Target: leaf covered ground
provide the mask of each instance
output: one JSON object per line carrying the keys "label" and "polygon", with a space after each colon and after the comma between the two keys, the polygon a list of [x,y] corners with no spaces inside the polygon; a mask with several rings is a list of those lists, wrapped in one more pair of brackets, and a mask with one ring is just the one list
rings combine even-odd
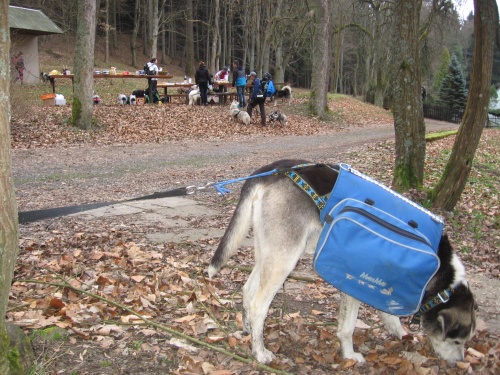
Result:
{"label": "leaf covered ground", "polygon": [[[20,249],[7,317],[22,327],[32,336],[37,356],[37,374],[267,374],[276,373],[315,374],[347,373],[354,374],[497,374],[500,362],[499,326],[491,327],[488,322],[498,322],[499,304],[484,292],[498,283],[500,275],[500,233],[498,193],[500,131],[491,129],[484,132],[468,185],[456,210],[451,213],[443,212],[453,244],[466,264],[482,303],[477,333],[467,346],[466,359],[452,367],[434,355],[425,336],[419,331],[400,342],[386,335],[375,312],[366,306],[362,308],[354,339],[355,345],[366,357],[367,363],[362,365],[342,359],[336,334],[338,294],[313,274],[309,259],[301,260],[295,273],[275,299],[266,322],[265,342],[278,358],[268,369],[253,362],[250,353],[250,338],[241,332],[241,289],[253,264],[251,244],[246,244],[216,279],[206,279],[206,266],[218,242],[216,236],[193,241],[155,242],[147,234],[163,232],[168,225],[162,220],[141,220],[132,214],[87,220],[76,215],[21,225]],[[21,151],[49,149],[54,161],[66,159],[74,148],[100,150],[102,157],[94,160],[97,169],[119,156],[106,154],[109,145],[159,144],[167,147],[190,140],[202,142],[208,139],[220,140],[216,147],[229,147],[230,143],[264,135],[278,142],[292,135],[316,136],[323,133],[344,135],[362,128],[391,124],[388,112],[342,96],[329,103],[336,113],[327,125],[305,115],[305,99],[295,99],[292,108],[280,105],[278,109],[289,114],[289,123],[285,128],[235,125],[228,122],[227,107],[192,108],[181,105],[173,105],[138,108],[110,104],[96,107],[99,128],[92,132],[78,131],[68,126],[69,108],[33,108],[23,115],[15,114],[12,120],[13,167],[20,210],[74,204],[75,195],[100,202],[102,186],[117,196],[124,190],[131,191],[144,181],[145,189],[156,187],[158,175],[145,173],[117,180],[106,174],[73,183],[68,177],[24,185],[20,178],[23,163],[44,163],[39,160],[20,160]],[[335,156],[389,185],[393,157],[393,141],[365,143],[360,139],[358,145]],[[184,222],[183,228],[225,230],[238,197],[237,187],[228,198],[203,193],[192,198],[211,211],[203,216],[189,214],[171,219]],[[437,181],[453,143],[453,136],[427,144],[426,183],[430,187]],[[203,179],[207,172],[202,160],[182,167],[164,166],[172,180],[183,186]],[[216,178],[244,175],[263,155],[252,155],[230,165],[226,159],[211,167],[210,176]],[[425,204],[425,194],[414,191],[409,193],[412,198]],[[268,153],[277,158],[281,155],[270,144]],[[73,174],[77,175],[79,162],[75,160]],[[108,177],[108,185],[100,185]],[[63,186],[71,186],[69,193]]]}

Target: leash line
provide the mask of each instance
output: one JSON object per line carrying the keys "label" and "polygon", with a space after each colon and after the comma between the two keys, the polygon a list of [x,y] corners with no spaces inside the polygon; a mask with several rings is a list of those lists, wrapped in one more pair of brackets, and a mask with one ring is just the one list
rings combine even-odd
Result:
{"label": "leash line", "polygon": [[238,178],[217,182],[209,182],[202,186],[191,185],[161,192],[157,192],[144,196],[125,200],[117,201],[95,203],[45,209],[21,212],[18,213],[18,218],[20,225],[42,220],[65,216],[72,214],[91,210],[116,204],[123,204],[129,202],[134,202],[144,200],[149,200],[162,198],[188,195],[192,195],[207,189],[211,187],[215,188],[220,195],[225,195],[230,193],[231,191],[223,186],[235,183],[242,182],[247,180],[271,175],[284,174],[295,169],[317,165],[314,163],[307,163],[294,166],[289,168],[279,169],[274,169],[270,171]]}

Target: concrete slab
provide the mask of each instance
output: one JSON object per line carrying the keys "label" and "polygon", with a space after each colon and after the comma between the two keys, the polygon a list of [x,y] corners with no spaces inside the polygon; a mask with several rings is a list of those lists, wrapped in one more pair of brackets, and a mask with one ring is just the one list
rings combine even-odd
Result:
{"label": "concrete slab", "polygon": [[104,217],[126,215],[137,214],[143,212],[143,209],[135,207],[128,206],[124,204],[116,204],[109,206],[103,207],[96,209],[70,215],[68,216],[79,216],[85,219],[89,220],[100,217]]}
{"label": "concrete slab", "polygon": [[174,216],[189,217],[193,216],[196,217],[205,216],[209,216],[217,214],[217,212],[213,210],[202,205],[196,204],[198,205],[188,205],[173,207],[162,207],[155,211],[157,213],[161,215],[165,215],[167,217],[176,217]]}

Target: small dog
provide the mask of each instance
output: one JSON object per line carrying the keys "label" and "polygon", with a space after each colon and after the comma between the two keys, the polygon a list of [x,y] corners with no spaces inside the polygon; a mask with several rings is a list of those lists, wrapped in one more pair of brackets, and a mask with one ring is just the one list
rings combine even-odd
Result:
{"label": "small dog", "polygon": [[136,95],[132,94],[131,94],[129,98],[129,104],[132,105],[136,105],[137,103],[136,99]]}
{"label": "small dog", "polygon": [[[252,353],[259,362],[270,363],[276,356],[264,346],[264,325],[270,304],[303,253],[314,249],[322,227],[317,206],[309,196],[298,188],[290,178],[279,174],[247,180],[242,188],[240,198],[232,218],[209,265],[208,276],[212,279],[238,248],[252,226],[255,240],[256,263],[243,289],[243,305],[244,309],[243,324],[244,331],[252,335]],[[464,359],[464,344],[474,334],[476,303],[467,283],[464,266],[450,245],[447,235],[443,235],[438,250],[440,267],[427,286],[423,301],[440,298],[441,302],[421,314],[422,328],[427,334],[436,353],[451,363]],[[359,362],[365,362],[363,355],[353,350],[353,335],[361,302],[341,292],[339,313],[338,335],[344,357]],[[300,169],[301,177],[320,195],[330,193],[338,176],[328,165],[316,165]],[[400,339],[406,334],[398,317],[379,311],[382,321],[389,332]],[[284,169],[309,162],[304,160],[282,160],[261,168],[253,173],[256,174],[282,168]],[[439,293],[450,287],[454,291],[446,301]]]}
{"label": "small dog", "polygon": [[122,94],[119,94],[118,97],[118,103],[122,105],[124,105],[128,103],[128,99],[126,95]]}
{"label": "small dog", "polygon": [[277,100],[275,99],[281,99],[285,102],[288,102],[288,105],[291,105],[292,94],[292,90],[291,86],[287,85],[280,90],[277,90],[273,96],[274,106],[278,105],[277,104]]}
{"label": "small dog", "polygon": [[40,77],[44,83],[50,80],[50,78],[49,74],[45,73],[46,72],[41,72],[40,75]]}
{"label": "small dog", "polygon": [[245,125],[249,125],[251,119],[248,113],[245,111],[238,108],[238,101],[235,100],[231,103],[229,111],[231,118],[232,121],[238,121],[244,124]]}
{"label": "small dog", "polygon": [[270,124],[271,123],[275,123],[273,122],[278,121],[282,127],[283,126],[286,125],[287,121],[287,116],[284,114],[278,111],[274,111],[268,116]]}
{"label": "small dog", "polygon": [[194,105],[199,103],[201,99],[200,93],[199,89],[197,85],[195,85],[191,87],[191,88],[188,95],[189,101],[189,106],[194,106]]}

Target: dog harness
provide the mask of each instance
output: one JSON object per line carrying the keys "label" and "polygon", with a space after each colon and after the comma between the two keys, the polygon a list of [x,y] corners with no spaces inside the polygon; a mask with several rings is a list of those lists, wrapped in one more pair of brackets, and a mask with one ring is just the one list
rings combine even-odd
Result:
{"label": "dog harness", "polygon": [[438,305],[447,303],[455,290],[451,287],[449,288],[437,293],[435,297],[429,300],[421,305],[419,311],[412,316],[410,320],[409,326],[410,330],[414,331],[418,330],[421,324],[421,316],[431,310]]}

